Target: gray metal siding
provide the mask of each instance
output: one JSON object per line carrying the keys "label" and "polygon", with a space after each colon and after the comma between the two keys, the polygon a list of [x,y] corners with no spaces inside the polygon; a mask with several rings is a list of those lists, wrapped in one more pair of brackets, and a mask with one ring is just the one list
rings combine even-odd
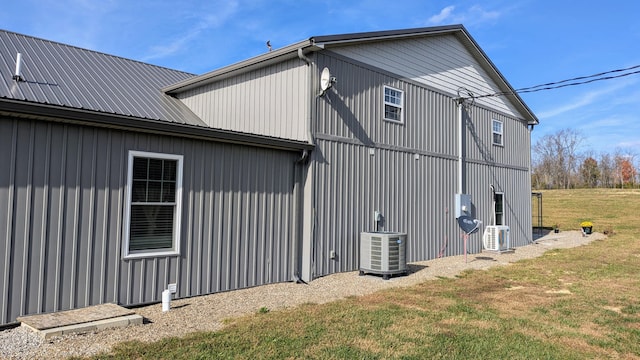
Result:
{"label": "gray metal siding", "polygon": [[[316,213],[315,276],[357,269],[359,261],[359,232],[375,230],[374,211],[380,211],[385,217],[385,227],[379,230],[406,232],[408,236],[407,261],[415,261],[435,258],[442,252],[443,256],[460,253],[462,248],[458,238],[457,226],[451,212],[455,189],[455,181],[445,181],[454,177],[456,172],[456,162],[451,159],[420,155],[417,160],[412,152],[377,148],[371,156],[370,147],[333,141],[319,140],[316,156]],[[333,261],[329,256],[332,249],[338,257]]]}
{"label": "gray metal siding", "polygon": [[[473,107],[465,112],[466,126],[465,138],[466,150],[466,156],[471,161],[477,161],[489,163],[495,163],[499,166],[507,166],[524,169],[528,169],[530,165],[530,132],[526,123],[483,108]],[[503,145],[492,145],[492,119],[502,121],[503,125]]]}
{"label": "gray metal siding", "polygon": [[[332,47],[331,50],[345,56],[396,74],[400,76],[432,87],[447,94],[456,96],[458,88],[463,87],[478,95],[492,94],[501,91],[500,89],[469,51],[458,39],[454,34],[412,39],[385,41],[356,45]],[[504,112],[512,116],[520,116],[513,106],[505,97],[490,97],[477,100],[479,104]]]}
{"label": "gray metal siding", "polygon": [[[168,283],[178,282],[178,298],[288,280],[292,278],[292,211],[295,153],[282,151],[156,135],[4,117],[0,119],[0,160],[3,170],[0,174],[0,270],[0,325],[12,322],[19,315],[62,310],[109,302],[129,305],[157,301]],[[121,254],[127,161],[128,150],[149,151],[184,155],[183,202],[180,256],[122,260]]]}
{"label": "gray metal siding", "polygon": [[[512,247],[528,245],[532,240],[531,199],[530,174],[525,170],[516,170],[503,167],[469,163],[466,167],[468,180],[467,193],[472,194],[472,201],[476,217],[483,221],[480,236],[482,235],[482,229],[491,224],[492,191],[490,185],[494,186],[496,192],[504,192],[504,224],[510,227],[510,241]],[[477,241],[482,241],[479,236]]]}
{"label": "gray metal siding", "polygon": [[295,140],[308,140],[309,98],[309,76],[308,67],[301,59],[290,60],[229,78],[178,94],[178,98],[211,127],[215,128]]}
{"label": "gray metal siding", "polygon": [[[456,102],[452,98],[415,83],[405,81],[364,65],[321,54],[318,58],[319,69],[326,65],[339,80],[325,96],[317,99],[317,148],[314,155],[316,184],[315,189],[314,276],[358,269],[360,231],[374,231],[373,211],[379,211],[386,217],[384,230],[406,232],[408,236],[407,261],[417,261],[464,253],[464,242],[454,216],[454,196],[457,191],[457,131],[459,124]],[[464,192],[471,194],[476,217],[488,226],[491,216],[491,199],[488,195],[492,184],[505,193],[506,223],[512,227],[512,244],[520,247],[531,240],[530,218],[529,133],[525,122],[476,105],[468,105],[465,115],[464,152],[466,160],[464,168]],[[387,85],[404,90],[405,124],[383,121],[383,85]],[[505,146],[492,146],[491,119],[503,120]],[[482,230],[469,238],[469,252],[476,253],[481,251]],[[332,250],[336,252],[336,259],[329,258]]]}
{"label": "gray metal siding", "polygon": [[[318,55],[319,68],[327,66],[339,81],[327,93],[324,97],[318,99],[317,124],[314,131],[320,136],[327,135],[354,140],[365,145],[382,144],[433,154],[448,154],[456,156],[456,121],[457,111],[455,102],[450,97],[409,82],[405,82],[388,74],[356,64],[340,60],[335,57]],[[383,89],[385,85],[404,91],[404,123],[400,124],[384,120],[384,106]]]}

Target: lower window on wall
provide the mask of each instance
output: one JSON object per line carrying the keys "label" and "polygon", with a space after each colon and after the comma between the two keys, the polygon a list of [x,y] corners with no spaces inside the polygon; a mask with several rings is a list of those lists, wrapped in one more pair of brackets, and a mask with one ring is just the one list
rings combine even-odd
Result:
{"label": "lower window on wall", "polygon": [[182,156],[176,155],[131,151],[129,155],[127,203],[127,209],[125,219],[126,227],[124,257],[134,257],[172,255],[179,254],[180,215],[181,205],[182,175]]}
{"label": "lower window on wall", "polygon": [[495,224],[498,225],[504,225],[504,194],[502,193],[495,193],[494,198],[494,204]]}

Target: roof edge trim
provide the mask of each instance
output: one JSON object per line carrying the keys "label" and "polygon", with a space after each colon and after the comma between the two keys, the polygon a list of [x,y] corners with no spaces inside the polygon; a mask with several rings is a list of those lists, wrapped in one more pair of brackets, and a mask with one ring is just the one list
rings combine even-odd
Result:
{"label": "roof edge trim", "polygon": [[334,44],[354,42],[378,40],[384,40],[392,38],[413,36],[434,35],[442,33],[448,33],[464,30],[464,26],[460,24],[456,24],[454,25],[416,28],[396,30],[377,31],[369,32],[351,33],[322,36],[315,36],[310,39],[314,45],[327,44]]}
{"label": "roof edge trim", "polygon": [[163,88],[162,91],[168,94],[176,94],[189,89],[206,84],[210,82],[222,79],[240,72],[244,72],[271,64],[271,63],[279,61],[283,58],[290,58],[297,57],[298,49],[302,48],[303,50],[311,48],[318,51],[319,47],[314,47],[310,40],[305,40],[300,42],[256,56],[240,62],[229,65],[207,73],[187,79],[175,84]]}
{"label": "roof edge trim", "polygon": [[467,30],[463,27],[461,27],[461,32],[469,43],[485,62],[494,72],[502,83],[502,85],[510,92],[505,96],[516,106],[520,108],[528,118],[527,123],[530,125],[539,125],[539,120],[533,112],[528,106],[493,62]]}
{"label": "roof edge trim", "polygon": [[203,140],[224,142],[292,151],[307,150],[313,150],[315,146],[305,141],[300,141],[283,139],[254,134],[236,132],[227,130],[196,126],[187,124],[174,123],[114,114],[107,114],[86,110],[60,107],[54,105],[34,103],[5,99],[0,99],[0,114],[16,117],[23,117],[51,121],[130,130],[167,135],[176,135]]}

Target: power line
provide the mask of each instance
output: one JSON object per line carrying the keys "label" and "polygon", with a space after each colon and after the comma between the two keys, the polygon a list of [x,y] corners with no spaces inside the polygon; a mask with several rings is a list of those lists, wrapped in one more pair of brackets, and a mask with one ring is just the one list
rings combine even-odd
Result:
{"label": "power line", "polygon": [[[469,92],[468,91],[469,97],[473,99],[511,95],[521,93],[529,93],[549,90],[572,86],[582,85],[599,81],[607,80],[624,77],[636,74],[640,74],[640,70],[628,72],[628,71],[640,68],[640,64],[626,68],[612,70],[591,75],[572,78],[554,82],[517,89],[513,91],[503,92],[498,92],[490,94],[476,96]],[[607,76],[602,76],[609,74],[619,73],[624,72],[626,73]]]}
{"label": "power line", "polygon": [[[543,87],[552,86],[572,81],[581,80],[587,79],[604,75],[612,73],[621,72],[632,70],[640,67],[640,65],[636,65],[631,67],[603,72],[591,75],[586,76],[582,76],[564,80],[534,86],[518,89],[514,91],[518,92],[522,92],[536,88]],[[638,72],[633,72],[636,73]]]}

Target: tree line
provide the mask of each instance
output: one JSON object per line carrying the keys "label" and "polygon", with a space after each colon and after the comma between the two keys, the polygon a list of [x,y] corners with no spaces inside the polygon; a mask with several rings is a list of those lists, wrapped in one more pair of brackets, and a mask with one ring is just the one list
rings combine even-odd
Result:
{"label": "tree line", "polygon": [[636,154],[622,149],[614,149],[611,153],[604,152],[596,155],[592,150],[581,151],[584,137],[578,130],[570,129],[563,129],[556,133],[546,135],[538,140],[532,148],[532,188],[537,189],[559,189],[582,188],[594,188],[598,187],[605,188],[631,188],[640,187],[639,174]]}

